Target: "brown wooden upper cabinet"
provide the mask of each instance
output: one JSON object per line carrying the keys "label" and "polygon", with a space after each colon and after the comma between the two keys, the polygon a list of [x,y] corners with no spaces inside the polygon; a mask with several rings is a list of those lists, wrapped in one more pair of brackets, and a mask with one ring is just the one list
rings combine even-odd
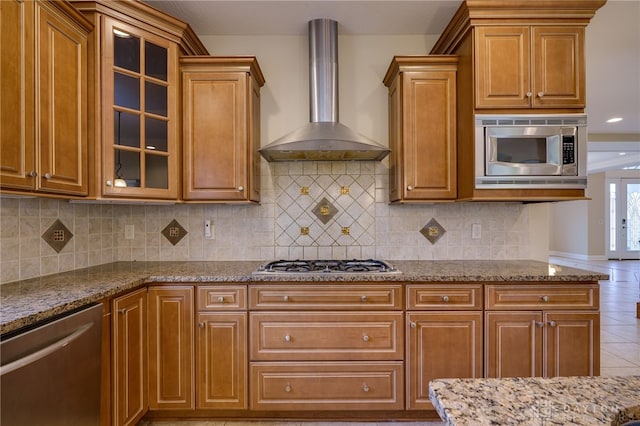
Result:
{"label": "brown wooden upper cabinet", "polygon": [[524,26],[479,26],[475,28],[474,40],[476,85],[475,96],[475,105],[476,109],[491,108],[585,108],[585,98],[584,26]]}
{"label": "brown wooden upper cabinet", "polygon": [[208,53],[188,25],[141,2],[124,2],[71,0],[94,23],[96,29],[90,43],[92,55],[88,64],[93,85],[90,90],[90,104],[95,107],[89,121],[90,129],[96,141],[90,160],[93,168],[90,196],[97,199],[110,198],[177,200],[180,196],[180,161],[181,157],[180,124],[179,56]]}
{"label": "brown wooden upper cabinet", "polygon": [[266,82],[255,57],[185,57],[181,59],[182,80],[184,165],[183,174],[183,200],[188,201],[257,202],[260,198],[260,158],[257,149],[260,145],[260,88]]}
{"label": "brown wooden upper cabinet", "polygon": [[92,24],[65,1],[0,1],[1,96],[0,121],[1,148],[0,157],[0,189],[12,192],[37,192],[81,196],[87,195],[87,71],[88,39]]}
{"label": "brown wooden upper cabinet", "polygon": [[391,150],[389,173],[389,202],[444,201],[454,201],[457,194],[456,181],[456,80],[457,60],[456,56],[397,56],[392,60],[383,82],[389,89],[389,145]]}

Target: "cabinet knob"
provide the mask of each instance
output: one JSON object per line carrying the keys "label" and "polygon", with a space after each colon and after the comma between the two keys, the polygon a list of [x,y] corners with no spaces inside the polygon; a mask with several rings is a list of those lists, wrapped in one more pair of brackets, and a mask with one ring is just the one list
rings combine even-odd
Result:
{"label": "cabinet knob", "polygon": [[124,315],[126,313],[126,309],[124,308],[119,310],[118,309],[118,313],[122,315]]}
{"label": "cabinet knob", "polygon": [[292,389],[290,384],[286,384],[284,388],[285,392],[290,393]]}
{"label": "cabinet knob", "polygon": [[51,173],[47,173],[49,172],[46,173],[43,175],[44,179],[51,179],[52,177]]}
{"label": "cabinet knob", "polygon": [[205,327],[205,323],[203,322],[199,322],[198,324],[199,328],[203,329]]}
{"label": "cabinet knob", "polygon": [[544,322],[535,322],[536,326],[540,328],[542,328],[544,326]]}
{"label": "cabinet knob", "polygon": [[533,94],[531,93],[533,92],[527,92],[526,95],[528,98],[531,98]]}
{"label": "cabinet knob", "polygon": [[28,177],[37,177],[37,172],[34,170],[33,170],[28,173],[27,174]]}
{"label": "cabinet knob", "polygon": [[368,335],[363,335],[362,339],[363,339],[364,342],[368,342],[370,339]]}
{"label": "cabinet knob", "polygon": [[284,297],[283,295],[283,299],[285,302],[289,301],[289,297],[290,296],[286,295]]}
{"label": "cabinet knob", "polygon": [[106,186],[110,187],[113,186],[113,182],[110,180],[108,180],[105,182]]}
{"label": "cabinet knob", "polygon": [[407,191],[409,191],[409,192],[413,190],[413,188],[410,184],[408,187],[407,185]]}
{"label": "cabinet knob", "polygon": [[554,327],[558,324],[554,321],[549,321],[548,324],[550,327]]}
{"label": "cabinet knob", "polygon": [[369,392],[369,388],[367,384],[365,384],[367,383],[363,384],[362,388],[363,392]]}
{"label": "cabinet knob", "polygon": [[537,93],[537,96],[540,98],[542,98],[544,95],[545,94],[541,91]]}
{"label": "cabinet knob", "polygon": [[244,187],[242,186],[238,186],[237,190],[240,192],[244,191]]}
{"label": "cabinet knob", "polygon": [[546,296],[542,296],[541,299],[544,302],[548,302],[549,298],[549,297],[545,295]]}
{"label": "cabinet knob", "polygon": [[284,340],[287,342],[291,342],[292,339],[290,335],[286,334],[288,335],[285,335]]}
{"label": "cabinet knob", "polygon": [[219,303],[223,303],[224,301],[224,297],[222,296],[218,296],[217,301]]}
{"label": "cabinet knob", "polygon": [[442,297],[442,301],[444,302],[448,302],[449,300],[449,296],[446,295]]}
{"label": "cabinet knob", "polygon": [[364,302],[368,301],[367,300],[367,296],[366,295],[362,295],[361,297],[361,301]]}
{"label": "cabinet knob", "polygon": [[412,322],[414,321],[410,322],[410,327],[412,328],[416,328],[417,326],[416,322]]}

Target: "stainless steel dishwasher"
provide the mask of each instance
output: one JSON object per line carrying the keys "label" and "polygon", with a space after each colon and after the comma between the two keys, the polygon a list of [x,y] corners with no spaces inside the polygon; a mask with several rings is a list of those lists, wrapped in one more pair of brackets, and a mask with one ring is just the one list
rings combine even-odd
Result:
{"label": "stainless steel dishwasher", "polygon": [[0,422],[3,426],[42,425],[100,425],[100,370],[102,305],[95,305],[15,335],[4,337],[0,343]]}

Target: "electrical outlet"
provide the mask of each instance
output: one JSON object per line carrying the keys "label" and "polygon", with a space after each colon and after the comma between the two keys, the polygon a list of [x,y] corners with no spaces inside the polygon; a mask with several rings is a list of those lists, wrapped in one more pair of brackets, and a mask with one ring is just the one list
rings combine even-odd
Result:
{"label": "electrical outlet", "polygon": [[211,220],[205,220],[204,227],[204,231],[205,239],[215,239],[215,227]]}
{"label": "electrical outlet", "polygon": [[474,239],[480,239],[481,237],[481,224],[477,223],[473,223],[472,226],[471,238]]}
{"label": "electrical outlet", "polygon": [[134,227],[134,225],[125,225],[125,239],[127,240],[131,240],[135,238]]}

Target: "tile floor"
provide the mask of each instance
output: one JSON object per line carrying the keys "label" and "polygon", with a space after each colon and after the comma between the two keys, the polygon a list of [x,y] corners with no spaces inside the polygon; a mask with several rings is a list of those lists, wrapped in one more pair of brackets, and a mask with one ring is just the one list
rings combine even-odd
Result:
{"label": "tile floor", "polygon": [[[554,257],[549,261],[561,265],[605,273],[610,276],[610,280],[601,282],[600,298],[601,316],[601,375],[606,376],[623,375],[640,375],[640,319],[636,319],[636,302],[640,300],[640,285],[636,280],[634,272],[640,277],[640,261],[587,261]],[[184,422],[156,421],[152,422],[142,421],[139,426],[314,426],[388,426],[392,425],[411,426],[442,426],[442,422],[404,422],[400,423],[370,422],[258,422],[220,421],[190,421]]]}

